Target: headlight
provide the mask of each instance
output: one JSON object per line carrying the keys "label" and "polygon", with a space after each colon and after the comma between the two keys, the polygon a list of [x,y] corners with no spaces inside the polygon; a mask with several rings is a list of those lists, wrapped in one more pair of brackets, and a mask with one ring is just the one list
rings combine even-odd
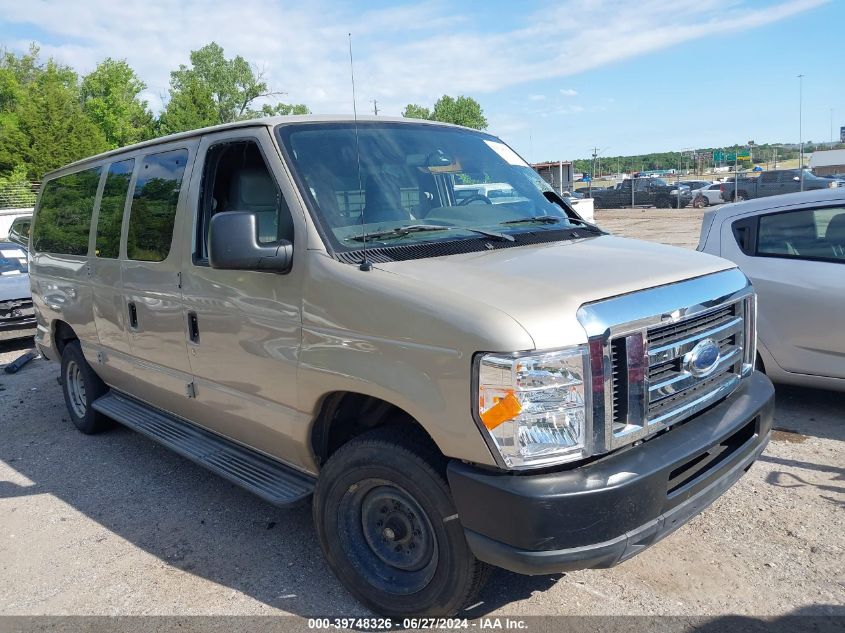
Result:
{"label": "headlight", "polygon": [[832,180],[829,184],[828,187],[831,188],[838,188],[839,186],[839,182],[835,181]]}
{"label": "headlight", "polygon": [[477,421],[507,468],[522,469],[543,466],[576,460],[587,456],[589,445],[590,420],[585,400],[585,386],[588,382],[589,355],[586,345],[556,351],[514,355],[486,354],[478,357],[475,365],[477,373]]}

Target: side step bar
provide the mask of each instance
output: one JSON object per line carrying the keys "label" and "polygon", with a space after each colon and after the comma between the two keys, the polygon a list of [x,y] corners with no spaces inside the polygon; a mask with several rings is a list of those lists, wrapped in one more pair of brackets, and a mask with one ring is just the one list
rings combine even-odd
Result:
{"label": "side step bar", "polygon": [[277,506],[290,506],[306,500],[314,491],[315,479],[280,462],[167,413],[149,407],[121,394],[110,391],[93,402],[92,406],[97,411],[142,434],[195,462]]}

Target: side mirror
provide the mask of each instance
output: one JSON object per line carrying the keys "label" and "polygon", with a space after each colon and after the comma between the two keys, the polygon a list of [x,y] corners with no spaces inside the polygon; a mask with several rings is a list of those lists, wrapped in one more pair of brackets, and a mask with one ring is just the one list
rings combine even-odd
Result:
{"label": "side mirror", "polygon": [[284,272],[288,271],[292,263],[293,253],[293,245],[287,239],[265,244],[258,243],[258,218],[256,212],[239,211],[219,212],[212,217],[209,229],[209,262],[212,268],[222,269],[261,270]]}

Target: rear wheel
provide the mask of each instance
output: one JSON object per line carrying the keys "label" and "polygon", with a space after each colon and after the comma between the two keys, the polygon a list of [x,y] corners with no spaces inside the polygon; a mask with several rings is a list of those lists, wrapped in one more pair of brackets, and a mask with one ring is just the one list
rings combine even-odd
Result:
{"label": "rear wheel", "polygon": [[375,430],[351,441],[336,452],[322,470],[314,498],[313,513],[319,541],[328,562],[341,583],[361,602],[378,614],[395,617],[420,616],[447,616],[456,613],[474,597],[486,578],[486,565],[475,559],[466,542],[445,478],[445,460],[422,434],[397,433],[388,429]]}
{"label": "rear wheel", "polygon": [[107,391],[107,387],[92,369],[85,359],[78,340],[74,340],[68,343],[64,348],[61,359],[61,383],[68,412],[74,425],[83,433],[92,434],[102,431],[110,426],[110,420],[92,409],[92,403]]}

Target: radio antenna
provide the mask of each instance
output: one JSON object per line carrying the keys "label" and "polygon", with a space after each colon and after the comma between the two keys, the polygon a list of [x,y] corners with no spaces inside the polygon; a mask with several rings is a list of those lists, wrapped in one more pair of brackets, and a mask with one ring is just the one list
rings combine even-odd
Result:
{"label": "radio antenna", "polygon": [[[351,33],[348,33],[350,69],[353,103],[353,112],[355,132],[357,170],[360,198],[363,199],[364,194],[361,174],[360,155],[359,136],[356,99],[354,76],[354,70]],[[358,268],[363,271],[371,271],[372,265],[367,256],[367,236],[365,228],[364,209],[366,201],[365,198],[361,208],[361,225],[363,246],[362,249],[362,260]]]}

